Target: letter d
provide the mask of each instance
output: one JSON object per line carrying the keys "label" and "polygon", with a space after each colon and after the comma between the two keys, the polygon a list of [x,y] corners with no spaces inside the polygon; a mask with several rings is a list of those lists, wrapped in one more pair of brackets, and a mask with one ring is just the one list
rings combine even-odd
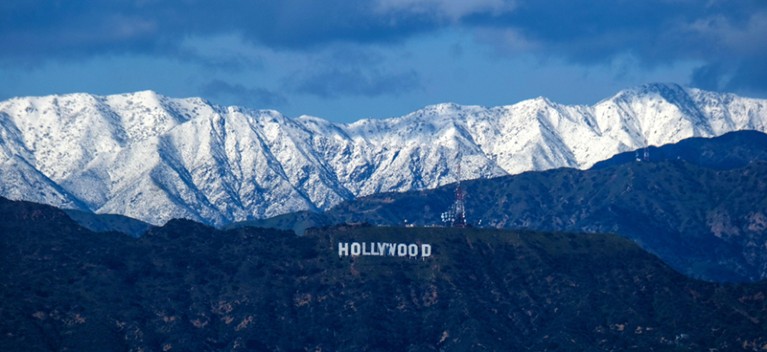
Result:
{"label": "letter d", "polygon": [[432,252],[432,248],[430,244],[422,244],[421,247],[421,256],[423,257],[427,257],[431,256]]}

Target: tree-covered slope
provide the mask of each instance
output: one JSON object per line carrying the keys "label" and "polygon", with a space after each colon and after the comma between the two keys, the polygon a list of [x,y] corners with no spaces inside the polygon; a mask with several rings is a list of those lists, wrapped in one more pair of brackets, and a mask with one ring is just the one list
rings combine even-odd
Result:
{"label": "tree-covered slope", "polygon": [[[674,271],[630,241],[613,235],[541,233],[472,229],[418,228],[334,227],[312,230],[302,237],[274,230],[247,228],[223,231],[186,221],[173,221],[138,238],[112,233],[93,233],[73,223],[59,210],[35,204],[0,200],[0,268],[0,294],[0,349],[8,351],[76,350],[81,351],[130,350],[298,351],[469,350],[694,350],[757,350],[765,346],[766,284],[715,284],[692,280]],[[364,256],[338,257],[338,243],[351,242],[430,243],[433,255],[426,258]]]}

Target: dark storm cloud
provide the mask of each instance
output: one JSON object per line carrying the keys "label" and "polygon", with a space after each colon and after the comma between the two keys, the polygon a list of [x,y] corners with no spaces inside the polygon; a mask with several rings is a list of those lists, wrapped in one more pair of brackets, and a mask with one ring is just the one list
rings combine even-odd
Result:
{"label": "dark storm cloud", "polygon": [[247,106],[258,106],[279,107],[284,106],[288,103],[285,97],[275,92],[262,88],[247,87],[241,84],[234,84],[219,80],[213,80],[201,87],[201,92],[203,96],[215,98],[220,98],[225,100],[232,104]]}
{"label": "dark storm cloud", "polygon": [[421,78],[415,70],[407,68],[400,68],[390,67],[386,53],[376,50],[367,49],[359,45],[339,45],[333,50],[329,50],[320,55],[315,55],[309,65],[294,72],[285,80],[284,85],[288,90],[324,98],[338,98],[342,96],[363,96],[367,97],[388,96],[397,96],[422,87]]}
{"label": "dark storm cloud", "polygon": [[726,72],[720,63],[711,63],[699,67],[693,71],[691,79],[696,87],[708,90],[716,90],[721,88],[723,76]]}
{"label": "dark storm cloud", "polygon": [[333,67],[317,71],[312,70],[295,74],[287,85],[298,92],[310,94],[324,98],[336,98],[343,95],[354,95],[372,97],[383,95],[397,96],[419,88],[421,84],[418,74],[412,70],[394,73],[375,70],[364,70],[360,68],[349,68]]}
{"label": "dark storm cloud", "polygon": [[384,42],[398,40],[411,34],[435,28],[433,21],[421,16],[397,18],[371,10],[371,3],[340,0],[317,1],[309,0],[262,1],[236,0],[223,2],[188,0],[167,1],[153,0],[130,0],[86,1],[82,0],[54,1],[31,0],[27,1],[4,1],[0,8],[0,46],[14,50],[2,50],[0,57],[7,59],[35,60],[123,52],[178,55],[178,43],[188,36],[215,35],[234,32],[255,43],[276,48],[302,49],[330,42],[344,41],[357,42]]}
{"label": "dark storm cloud", "polygon": [[5,59],[18,59],[32,64],[51,58],[72,58],[108,52],[151,52],[165,46],[165,41],[172,38],[159,35],[162,29],[156,15],[147,16],[139,11],[127,1],[49,1],[32,0],[28,1],[7,1],[0,5],[0,45],[11,50],[3,50],[0,56]]}
{"label": "dark storm cloud", "polygon": [[518,2],[513,12],[494,17],[473,16],[464,20],[482,29],[479,36],[505,53],[533,52],[540,55],[562,57],[572,62],[588,65],[603,64],[623,55],[629,55],[637,60],[640,65],[651,67],[682,61],[703,62],[702,66],[691,77],[692,83],[706,86],[712,89],[749,89],[767,92],[767,80],[763,80],[767,55],[767,2],[755,0],[705,1],[675,0],[619,1],[593,1],[552,0]]}
{"label": "dark storm cloud", "polygon": [[[299,52],[334,43],[378,44],[400,42],[417,35],[449,27],[459,27],[475,31],[477,38],[505,53],[529,53],[560,58],[584,65],[602,65],[622,55],[629,55],[648,67],[685,61],[700,62],[701,66],[691,78],[692,83],[713,87],[736,89],[743,88],[767,92],[764,63],[767,59],[767,0],[601,0],[508,0],[382,0],[360,1],[334,0],[254,0],[205,1],[197,0],[121,0],[99,1],[73,0],[0,1],[0,62],[33,65],[46,60],[126,53],[180,57],[187,53],[179,46],[186,38],[235,34],[254,45]],[[303,74],[295,88],[321,96],[331,94],[329,86],[368,95],[382,94],[388,87],[411,88],[417,85],[417,75],[408,72],[394,73],[385,68],[363,72],[358,68],[337,67]],[[186,56],[216,66],[254,65],[258,62],[223,59],[210,55]]]}
{"label": "dark storm cloud", "polygon": [[513,11],[497,16],[476,15],[465,18],[465,22],[481,29],[478,36],[505,53],[531,52],[539,55],[559,57],[583,65],[609,64],[613,59],[628,56],[639,65],[649,68],[686,61],[701,63],[689,79],[692,85],[714,90],[767,93],[767,2],[758,0],[652,0],[634,1],[618,0],[606,1],[562,0],[536,1],[518,1]]}
{"label": "dark storm cloud", "polygon": [[724,90],[733,91],[737,91],[742,90],[748,92],[763,92],[767,91],[767,57],[763,57],[744,61],[738,64],[724,83]]}
{"label": "dark storm cloud", "polygon": [[190,0],[162,1],[158,0],[62,1],[25,0],[4,2],[0,7],[0,44],[16,50],[3,50],[2,55],[50,55],[99,52],[112,50],[145,52],[171,50],[185,37],[236,32],[254,42],[272,47],[305,48],[324,43],[340,41],[363,43],[397,41],[415,34],[455,25],[517,31],[526,40],[539,43],[542,51],[556,52],[576,61],[593,62],[623,51],[630,51],[648,61],[667,61],[679,56],[696,56],[707,55],[723,46],[709,41],[716,38],[717,30],[732,31],[748,24],[758,14],[767,13],[767,2],[756,0],[700,1],[672,0],[620,1],[587,1],[581,0],[515,1],[502,12],[491,6],[472,8],[467,5],[458,8],[456,0],[384,0],[362,1],[330,0],[323,1],[305,0],[266,1],[236,0],[221,2]]}

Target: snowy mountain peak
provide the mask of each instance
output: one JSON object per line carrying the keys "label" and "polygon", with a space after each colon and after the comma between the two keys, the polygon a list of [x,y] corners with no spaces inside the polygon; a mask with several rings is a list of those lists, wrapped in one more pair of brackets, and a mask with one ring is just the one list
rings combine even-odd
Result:
{"label": "snowy mountain peak", "polygon": [[468,106],[464,106],[453,103],[441,103],[427,106],[419,111],[426,113],[437,115],[442,115],[449,114],[469,108]]}
{"label": "snowy mountain peak", "polygon": [[217,225],[305,209],[326,209],[343,200],[379,192],[433,188],[462,179],[488,177],[561,167],[586,168],[618,153],[650,145],[671,143],[693,136],[714,136],[735,130],[751,129],[767,132],[767,101],[665,84],[649,84],[622,91],[592,106],[571,106],[558,104],[542,97],[500,107],[465,106],[452,103],[431,105],[401,117],[361,120],[348,124],[337,124],[313,116],[286,117],[277,111],[217,106],[201,98],[172,99],[150,91],[104,96],[75,94],[41,97],[15,98],[0,103],[0,176],[4,181],[0,195],[103,213],[117,213],[160,224],[172,218],[188,218]]}
{"label": "snowy mountain peak", "polygon": [[139,91],[131,93],[122,94],[121,96],[128,98],[130,100],[134,100],[141,101],[148,104],[158,104],[164,100],[169,100],[165,97],[160,95],[156,92],[152,90],[142,90],[144,91]]}
{"label": "snowy mountain peak", "polygon": [[541,96],[535,98],[527,100],[530,104],[541,106],[552,106],[556,104],[552,102],[547,98],[542,96]]}
{"label": "snowy mountain peak", "polygon": [[[696,103],[691,101],[691,97],[692,89],[684,87],[678,84],[672,83],[651,83],[623,90],[608,100],[616,102],[628,102],[639,101],[658,102],[663,101],[671,103],[679,103],[688,105]],[[716,95],[722,95],[718,93]]]}

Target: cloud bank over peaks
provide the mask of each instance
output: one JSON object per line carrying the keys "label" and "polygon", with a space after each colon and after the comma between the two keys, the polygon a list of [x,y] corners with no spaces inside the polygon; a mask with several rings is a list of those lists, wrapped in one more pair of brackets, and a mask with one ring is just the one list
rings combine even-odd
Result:
{"label": "cloud bank over peaks", "polygon": [[[115,0],[104,2],[26,0],[1,2],[0,6],[0,79],[10,84],[0,87],[0,98],[24,95],[41,95],[85,91],[104,95],[147,88],[176,96],[204,95],[225,97],[224,103],[254,106],[273,103],[304,107],[307,112],[327,111],[326,115],[341,115],[349,107],[348,115],[398,114],[426,104],[445,101],[490,105],[544,95],[573,103],[588,104],[616,89],[661,80],[758,97],[767,97],[767,2],[760,0],[699,1],[683,0],[614,1],[556,0],[544,1],[522,0],[365,0],[361,1],[259,0],[231,0],[223,3],[197,0]],[[586,86],[591,95],[582,92]],[[100,76],[98,81],[87,76]]]}

